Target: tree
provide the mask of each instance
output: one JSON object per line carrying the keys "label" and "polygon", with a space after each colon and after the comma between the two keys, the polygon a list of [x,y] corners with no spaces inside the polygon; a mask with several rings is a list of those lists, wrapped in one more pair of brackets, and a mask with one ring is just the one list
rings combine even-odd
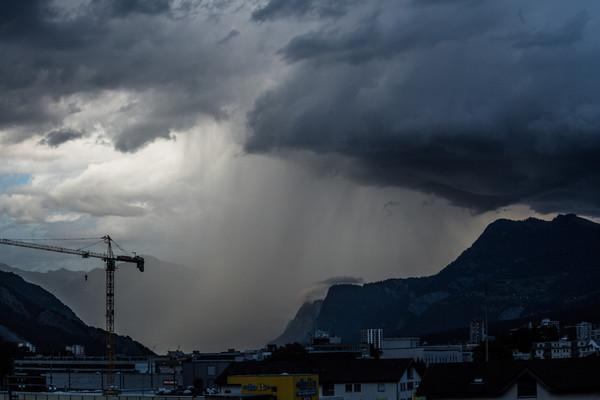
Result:
{"label": "tree", "polygon": [[6,342],[2,341],[0,344],[0,379],[2,379],[8,375],[12,372],[13,362],[14,359],[21,359],[27,356],[32,354],[27,347],[23,346],[19,346],[15,343],[11,342]]}
{"label": "tree", "polygon": [[292,343],[294,344],[289,344],[289,343],[282,347],[278,348],[272,352],[268,359],[272,361],[284,361],[309,360],[309,354],[306,348],[297,342]]}
{"label": "tree", "polygon": [[369,352],[370,356],[376,359],[379,359],[383,352],[380,348],[375,348],[374,344],[370,343],[372,344],[369,344]]}
{"label": "tree", "polygon": [[560,335],[556,327],[552,326],[553,327],[539,327],[531,329],[523,327],[511,332],[510,337],[506,337],[502,338],[510,348],[517,349],[522,353],[530,353],[534,343],[539,342],[555,341],[559,340]]}
{"label": "tree", "polygon": [[[504,343],[500,341],[495,340],[488,343],[489,355],[489,360],[512,360],[513,358],[512,352]],[[486,361],[486,346],[485,342],[483,342],[473,350],[473,361]]]}

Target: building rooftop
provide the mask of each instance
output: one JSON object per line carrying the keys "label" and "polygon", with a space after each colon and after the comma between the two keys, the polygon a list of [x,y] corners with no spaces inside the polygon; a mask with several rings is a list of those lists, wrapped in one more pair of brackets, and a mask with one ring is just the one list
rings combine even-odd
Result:
{"label": "building rooftop", "polygon": [[434,399],[440,399],[462,397],[477,397],[498,396],[505,392],[523,377],[532,378],[551,392],[560,393],[600,393],[600,381],[599,377],[600,365],[600,358],[596,357],[586,358],[543,360],[525,360],[493,361],[486,363],[467,363],[430,365],[422,379],[416,395]]}
{"label": "building rooftop", "polygon": [[217,383],[222,384],[226,383],[227,376],[236,375],[262,375],[287,374],[318,374],[320,383],[345,382],[349,383],[386,382],[398,382],[406,371],[414,362],[410,357],[402,359],[319,359],[303,361],[250,361],[238,363],[232,363],[218,378]]}

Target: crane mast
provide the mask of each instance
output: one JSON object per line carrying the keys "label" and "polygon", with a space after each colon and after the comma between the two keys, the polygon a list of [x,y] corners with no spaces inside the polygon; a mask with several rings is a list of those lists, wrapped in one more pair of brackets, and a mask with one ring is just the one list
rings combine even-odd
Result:
{"label": "crane mast", "polygon": [[106,394],[115,394],[115,360],[114,337],[114,275],[117,261],[135,263],[140,272],[144,272],[144,258],[139,256],[127,256],[119,255],[115,257],[112,247],[113,242],[120,250],[120,247],[107,235],[102,238],[107,245],[107,253],[94,252],[81,249],[72,249],[61,247],[34,243],[8,239],[0,239],[0,244],[29,248],[48,251],[70,254],[79,255],[84,258],[99,258],[106,262],[106,346],[107,367],[106,376],[107,383],[105,391]]}
{"label": "crane mast", "polygon": [[110,238],[107,239],[108,245],[106,264],[106,344],[107,366],[107,389],[112,392],[115,386],[114,334],[114,281],[115,261]]}

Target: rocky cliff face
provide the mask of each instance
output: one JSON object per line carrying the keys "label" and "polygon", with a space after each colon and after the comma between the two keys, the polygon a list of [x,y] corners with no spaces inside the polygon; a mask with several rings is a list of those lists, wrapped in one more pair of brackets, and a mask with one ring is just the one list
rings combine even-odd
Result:
{"label": "rocky cliff face", "polygon": [[[40,287],[25,281],[18,275],[8,272],[0,272],[0,314],[2,318],[0,325],[0,338],[5,341],[28,341],[35,345],[39,352],[50,352],[56,349],[64,350],[65,346],[77,344],[85,346],[88,355],[105,355],[105,331],[88,326],[81,321],[70,308],[66,306],[54,296]],[[119,353],[131,355],[153,354],[150,350],[128,337],[117,336],[116,341],[116,349]]]}
{"label": "rocky cliff face", "polygon": [[[498,220],[489,225],[475,243],[454,261],[436,275],[422,278],[394,279],[362,285],[341,285],[331,287],[313,324],[320,329],[339,335],[345,342],[358,342],[361,328],[383,328],[385,336],[415,336],[463,327],[467,329],[471,319],[484,317],[485,291],[487,287],[489,320],[493,322],[581,307],[600,303],[600,288],[597,284],[600,278],[600,225],[573,215],[560,215],[550,222],[531,218],[523,221]],[[293,337],[298,340],[305,338]]]}
{"label": "rocky cliff face", "polygon": [[316,320],[320,312],[323,300],[318,300],[313,302],[305,303],[301,306],[293,320],[289,322],[283,334],[273,341],[273,343],[280,345],[297,342],[306,342],[309,333],[314,331],[319,328],[316,325]]}

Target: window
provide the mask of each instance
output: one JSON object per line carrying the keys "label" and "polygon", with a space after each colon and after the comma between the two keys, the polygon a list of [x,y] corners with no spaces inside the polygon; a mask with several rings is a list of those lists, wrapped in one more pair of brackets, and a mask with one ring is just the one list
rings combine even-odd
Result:
{"label": "window", "polygon": [[407,370],[407,379],[413,379],[413,368],[411,367],[410,366]]}
{"label": "window", "polygon": [[385,392],[385,384],[383,383],[378,383],[377,388],[378,392]]}
{"label": "window", "polygon": [[277,393],[277,386],[271,386],[271,392],[273,393]]}
{"label": "window", "polygon": [[517,382],[517,397],[520,398],[537,397],[537,381],[530,375],[527,374],[520,377]]}
{"label": "window", "polygon": [[354,392],[361,392],[361,384],[354,384]]}
{"label": "window", "polygon": [[407,390],[412,390],[413,388],[413,382],[407,382]]}
{"label": "window", "polygon": [[334,385],[333,383],[325,383],[321,386],[323,387],[323,391],[322,395],[325,396],[335,396]]}
{"label": "window", "polygon": [[345,387],[345,392],[347,393],[352,392],[352,384],[346,384]]}
{"label": "window", "polygon": [[400,386],[400,390],[403,391],[407,390],[406,389],[406,384],[405,382],[401,382]]}
{"label": "window", "polygon": [[216,366],[214,365],[211,365],[207,366],[207,375],[210,376],[215,376],[216,374]]}

